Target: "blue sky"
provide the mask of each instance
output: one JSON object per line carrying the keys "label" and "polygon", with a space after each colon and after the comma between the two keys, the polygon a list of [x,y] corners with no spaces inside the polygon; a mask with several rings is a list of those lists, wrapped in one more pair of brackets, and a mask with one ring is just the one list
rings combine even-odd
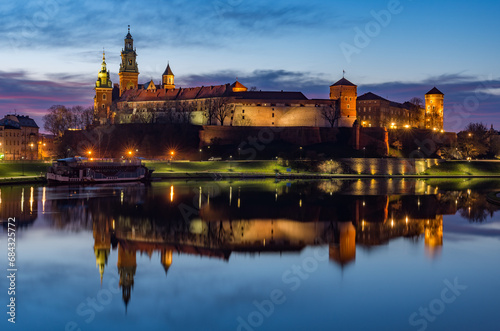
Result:
{"label": "blue sky", "polygon": [[41,117],[52,104],[93,105],[93,85],[97,77],[104,47],[112,80],[117,83],[121,48],[130,23],[137,50],[141,83],[154,79],[159,82],[168,60],[176,76],[176,85],[183,87],[229,83],[238,78],[243,84],[265,90],[303,91],[309,98],[327,98],[329,86],[341,77],[344,69],[347,78],[358,85],[358,95],[371,91],[392,100],[402,102],[416,96],[421,98],[435,85],[445,94],[445,130],[458,131],[471,121],[492,124],[500,130],[500,67],[498,63],[500,45],[495,38],[500,26],[497,16],[500,9],[500,3],[491,0],[473,4],[467,1],[394,0],[349,2],[345,1],[248,0],[166,1],[154,0],[143,3],[136,1],[45,0],[45,1],[0,2],[0,11],[3,15],[0,25],[4,43],[0,58],[0,116],[15,111],[33,116],[42,128]]}

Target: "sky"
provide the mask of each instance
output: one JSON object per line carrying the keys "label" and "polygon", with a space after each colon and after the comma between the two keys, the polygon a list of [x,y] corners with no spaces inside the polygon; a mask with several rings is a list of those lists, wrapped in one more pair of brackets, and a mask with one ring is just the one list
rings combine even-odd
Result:
{"label": "sky", "polygon": [[500,24],[497,15],[500,10],[500,1],[484,0],[479,3],[457,0],[359,0],[355,1],[241,0],[151,0],[147,2],[108,0],[95,1],[46,0],[0,2],[0,29],[3,45],[0,55],[0,115],[14,113],[32,116],[43,129],[42,116],[54,104],[92,106],[95,82],[101,65],[103,48],[113,83],[117,83],[121,52],[129,24],[138,56],[139,84],[152,80],[159,82],[168,62],[174,73],[177,88],[232,83],[237,79],[246,86],[264,90],[302,91],[308,98],[328,98],[330,85],[340,79],[345,71],[345,77],[358,86],[358,96],[370,91],[393,101],[403,102],[415,97],[424,98],[425,93],[435,86],[445,94],[445,131],[461,131],[469,122],[481,122],[500,130],[500,44],[497,39]]}

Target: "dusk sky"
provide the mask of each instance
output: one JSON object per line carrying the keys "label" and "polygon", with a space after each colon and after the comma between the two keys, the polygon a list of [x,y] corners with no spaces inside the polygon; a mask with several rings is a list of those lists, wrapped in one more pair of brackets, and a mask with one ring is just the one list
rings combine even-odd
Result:
{"label": "dusk sky", "polygon": [[491,0],[474,3],[467,1],[367,0],[349,1],[245,0],[99,1],[44,0],[0,2],[1,19],[0,26],[4,42],[0,58],[0,115],[16,112],[34,117],[39,126],[43,127],[42,117],[53,104],[93,106],[94,87],[104,48],[113,83],[117,83],[121,49],[129,23],[137,52],[141,84],[152,79],[158,83],[169,60],[178,87],[186,87],[232,83],[237,79],[244,85],[262,90],[302,91],[308,98],[328,98],[329,86],[342,77],[343,69],[346,78],[358,85],[358,96],[369,91],[394,101],[403,102],[415,97],[424,98],[424,94],[436,85],[445,95],[445,131],[459,131],[470,122],[482,122],[500,129],[500,45],[498,41],[500,2]]}

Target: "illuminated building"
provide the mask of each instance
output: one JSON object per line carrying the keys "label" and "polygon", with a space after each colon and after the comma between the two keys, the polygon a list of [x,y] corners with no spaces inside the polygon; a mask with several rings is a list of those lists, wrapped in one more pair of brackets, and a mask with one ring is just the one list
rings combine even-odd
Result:
{"label": "illuminated building", "polygon": [[2,119],[0,121],[0,159],[9,160],[19,160],[23,159],[28,160],[36,160],[38,157],[38,140],[39,128],[35,121],[28,116],[14,115],[7,115]]}
{"label": "illuminated building", "polygon": [[119,285],[122,289],[122,296],[126,306],[127,306],[131,296],[131,290],[134,284],[134,278],[137,266],[136,259],[136,251],[127,249],[121,244],[119,244],[118,251],[118,260],[117,265],[120,278],[119,281]]}
{"label": "illuminated building", "polygon": [[110,227],[109,222],[105,219],[95,219],[93,222],[94,249],[96,260],[96,265],[99,269],[100,276],[102,285],[103,276],[105,267],[107,265],[108,257],[110,253],[111,246]]}
{"label": "illuminated building", "polygon": [[[95,90],[96,94],[94,98],[94,109],[95,117],[101,119],[105,119],[109,117],[112,103],[112,96],[113,88],[112,83],[110,79],[110,74],[106,66],[105,58],[105,54],[103,51],[103,58],[101,67],[101,71],[98,73],[98,78],[95,84]],[[105,121],[101,123],[105,125]]]}
{"label": "illuminated building", "polygon": [[443,122],[444,100],[444,94],[435,87],[425,95],[425,128],[436,131],[441,131],[443,128]]}
{"label": "illuminated building", "polygon": [[[407,102],[403,104],[387,100],[372,93],[357,97],[357,86],[344,77],[330,86],[330,99],[308,99],[302,92],[270,91],[260,91],[249,89],[238,81],[222,85],[181,88],[176,88],[174,75],[169,62],[158,84],[152,79],[146,84],[138,84],[139,73],[136,50],[129,26],[121,54],[121,62],[119,71],[120,83],[112,87],[104,60],[96,85],[95,108],[96,121],[102,123],[190,123],[199,125],[246,126],[269,127],[352,127],[357,117],[362,127],[408,128],[413,127],[441,130],[443,126],[442,107],[442,93],[435,88],[426,95],[426,103],[433,103],[425,114],[427,121],[420,120],[420,113],[424,114],[424,109]],[[216,116],[214,109],[218,109],[222,116]]]}
{"label": "illuminated building", "polygon": [[[226,126],[270,126],[283,127],[298,126],[315,127],[352,126],[356,118],[356,108],[357,86],[343,78],[330,87],[330,99],[309,99],[300,92],[272,91],[262,91],[250,90],[238,81],[231,84],[185,88],[175,88],[175,77],[169,63],[167,66],[158,85],[152,79],[146,84],[138,84],[139,69],[136,60],[137,56],[129,26],[129,30],[124,40],[124,47],[121,53],[121,62],[119,72],[120,81],[118,85],[112,86],[104,59],[98,76],[94,106],[96,121],[102,124],[110,122],[118,124],[135,122],[148,123],[172,123],[189,122],[200,125],[220,125],[222,121],[214,116],[206,116],[210,107],[225,107],[228,111],[222,122]],[[324,114],[329,114],[330,120]]]}

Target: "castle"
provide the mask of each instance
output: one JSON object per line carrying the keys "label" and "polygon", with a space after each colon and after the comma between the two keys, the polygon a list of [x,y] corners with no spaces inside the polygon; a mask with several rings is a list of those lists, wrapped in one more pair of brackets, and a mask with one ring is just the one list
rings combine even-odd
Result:
{"label": "castle", "polygon": [[329,99],[308,99],[302,92],[264,91],[250,90],[238,81],[231,84],[185,88],[176,87],[174,73],[168,63],[159,83],[155,83],[152,79],[147,84],[139,84],[139,71],[136,59],[137,54],[129,26],[121,54],[121,62],[119,72],[119,84],[113,85],[106,65],[104,51],[102,65],[95,86],[94,106],[96,123],[102,124],[111,123],[189,123],[198,125],[247,126],[270,127],[352,127],[356,119],[361,126],[372,127],[402,128],[416,127],[437,130],[443,130],[443,94],[434,87],[425,97],[426,109],[409,102],[402,104],[384,99],[372,93],[368,93],[358,98],[356,85],[344,78],[331,85]]}

